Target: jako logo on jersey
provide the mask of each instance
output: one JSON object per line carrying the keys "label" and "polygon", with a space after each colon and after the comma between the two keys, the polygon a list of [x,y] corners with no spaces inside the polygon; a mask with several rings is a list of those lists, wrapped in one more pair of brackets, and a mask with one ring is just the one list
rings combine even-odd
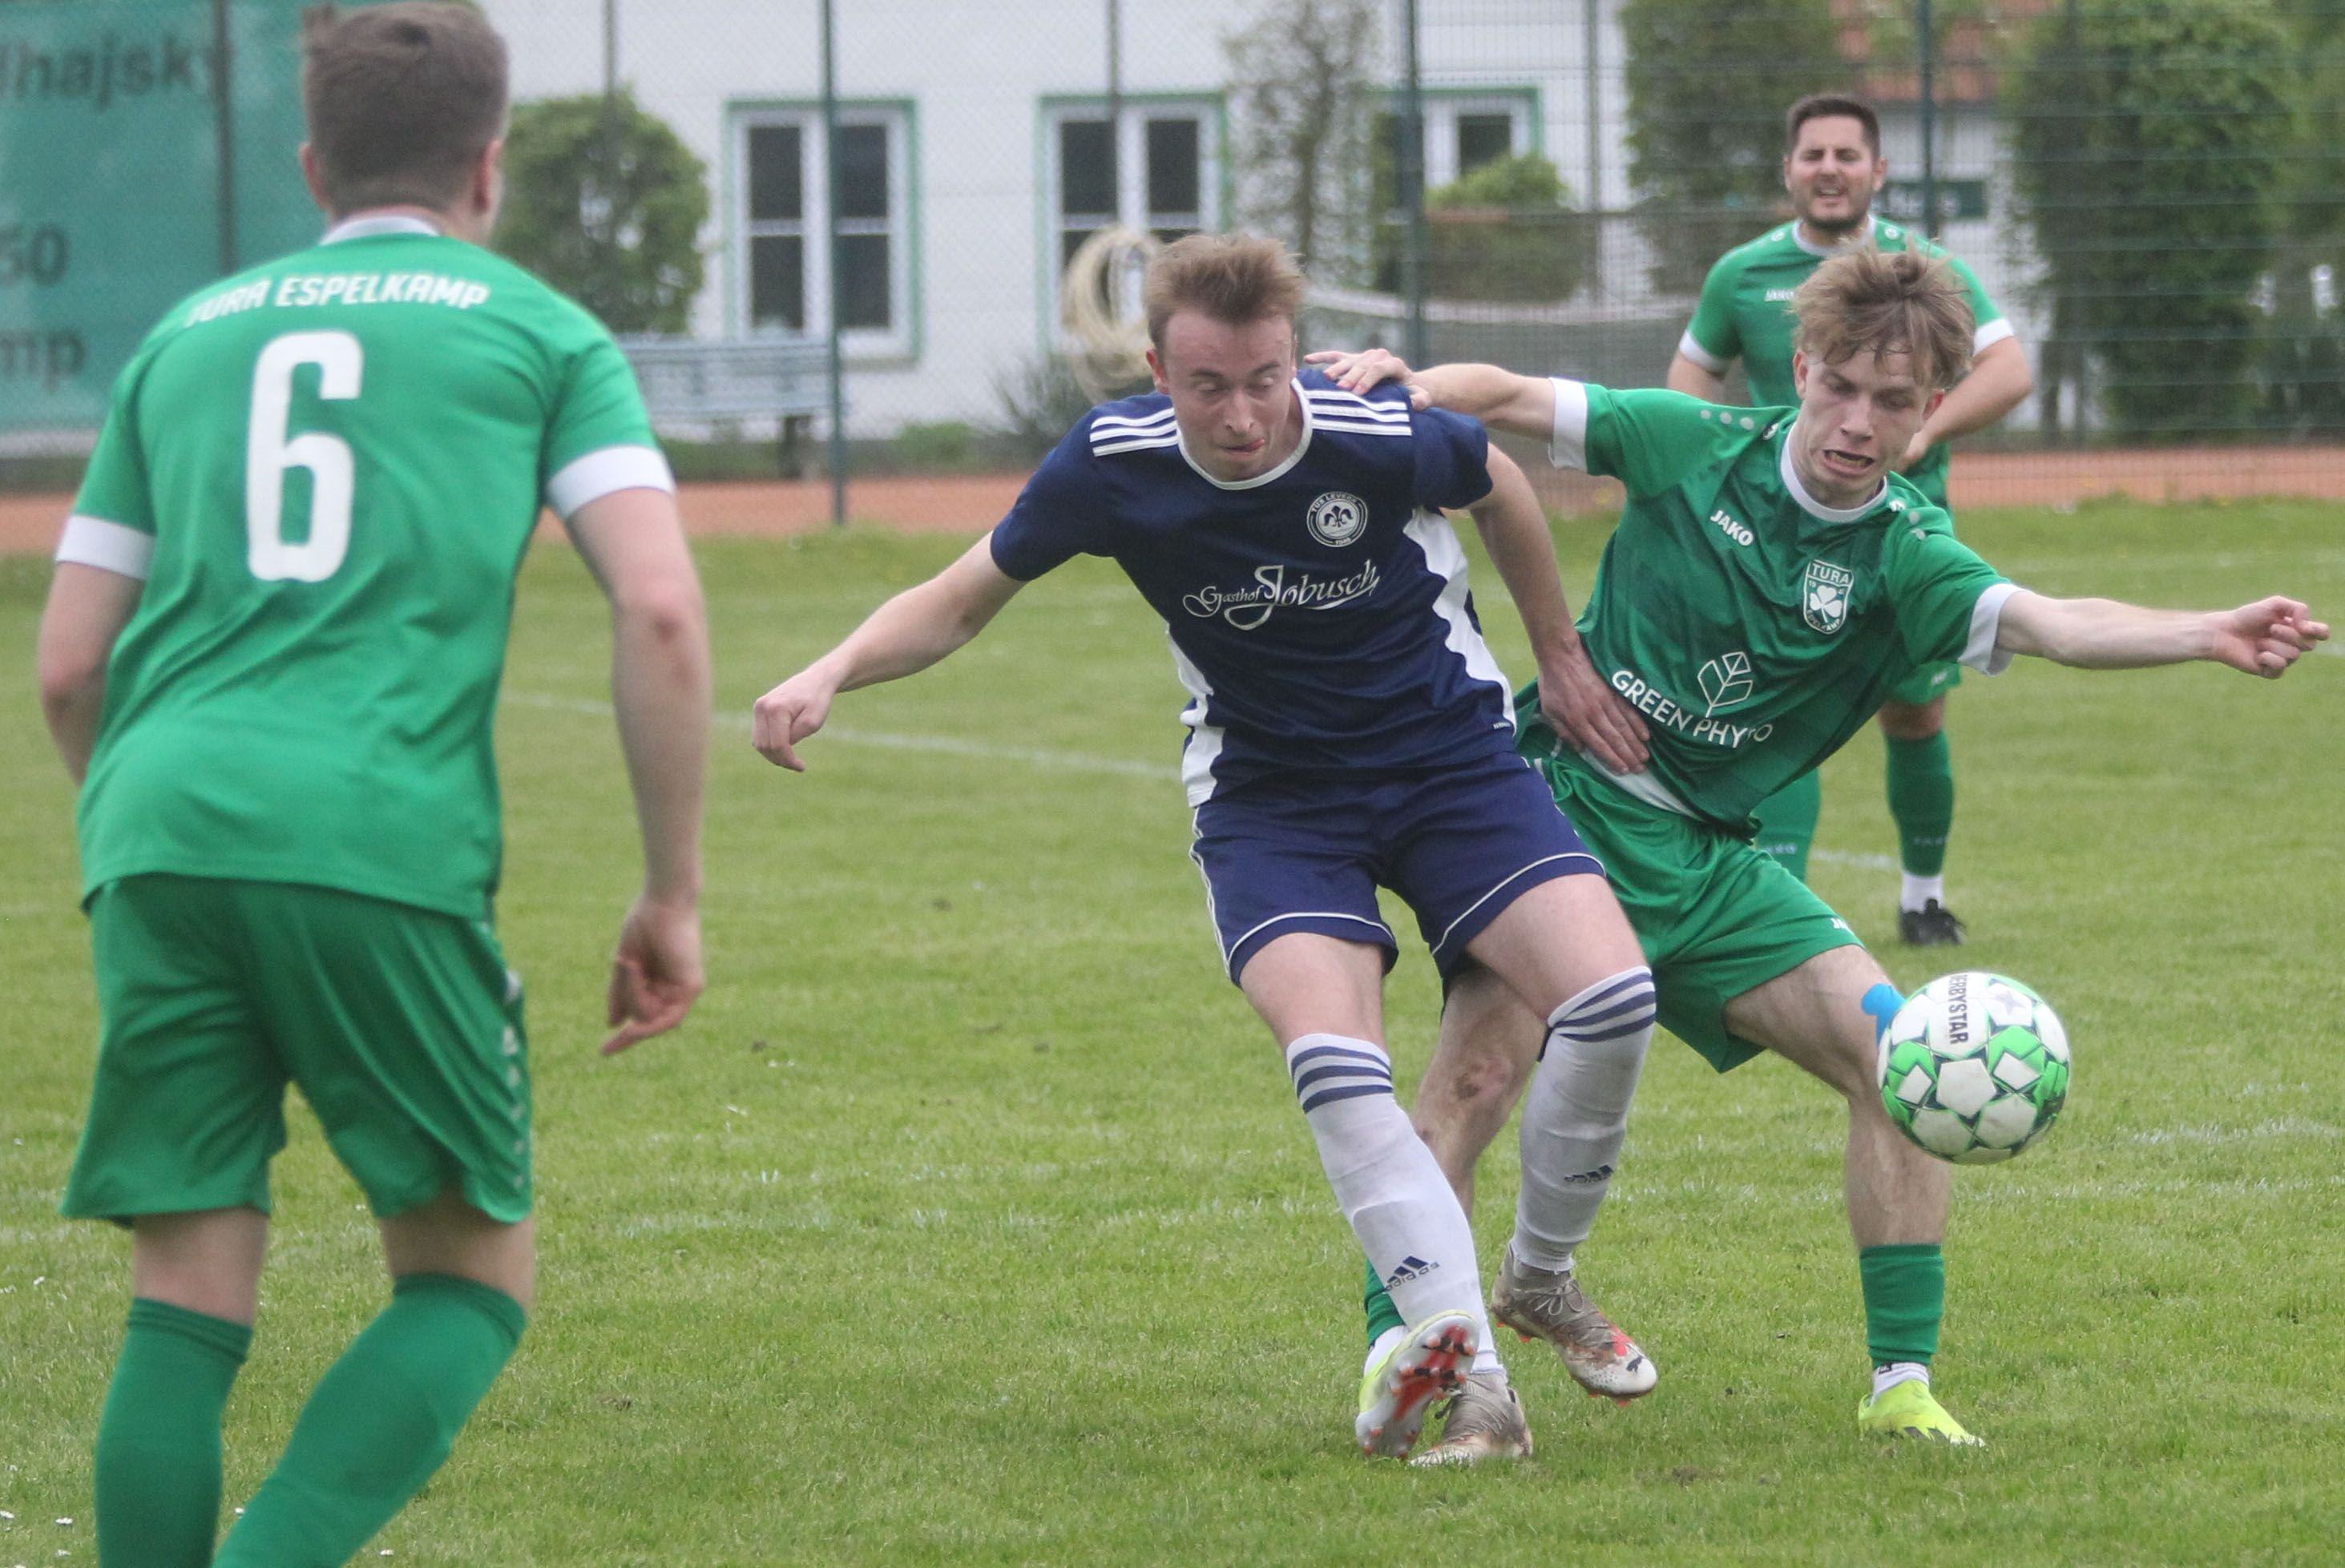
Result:
{"label": "jako logo on jersey", "polygon": [[1278,607],[1325,611],[1372,597],[1381,582],[1376,563],[1370,561],[1355,572],[1338,578],[1320,578],[1299,572],[1294,582],[1288,584],[1284,564],[1267,564],[1255,568],[1254,585],[1237,589],[1203,588],[1183,597],[1183,608],[1200,619],[1219,615],[1238,630],[1258,629]]}
{"label": "jako logo on jersey", "polygon": [[1796,290],[1792,288],[1778,288],[1766,290],[1764,298],[1766,302],[1773,303],[1789,301],[1794,297]]}
{"label": "jako logo on jersey", "polygon": [[1713,511],[1709,520],[1738,545],[1748,547],[1755,542],[1754,531],[1721,508]]}
{"label": "jako logo on jersey", "polygon": [[1854,578],[1853,572],[1817,558],[1807,564],[1802,606],[1804,619],[1814,630],[1826,634],[1836,633],[1845,622]]}
{"label": "jako logo on jersey", "polygon": [[1306,515],[1306,525],[1313,537],[1325,545],[1338,549],[1355,542],[1365,532],[1369,509],[1360,498],[1346,492],[1332,491],[1321,494],[1311,503]]}

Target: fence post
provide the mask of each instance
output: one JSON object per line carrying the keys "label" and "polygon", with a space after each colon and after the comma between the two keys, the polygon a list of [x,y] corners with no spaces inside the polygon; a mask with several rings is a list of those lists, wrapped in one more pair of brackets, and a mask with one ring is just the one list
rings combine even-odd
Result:
{"label": "fence post", "polygon": [[1934,241],[1941,232],[1935,174],[1934,71],[1935,52],[1931,0],[1916,0],[1919,61],[1919,122],[1921,143],[1922,194],[1924,234]]}
{"label": "fence post", "polygon": [[828,457],[831,484],[831,522],[841,527],[847,522],[843,378],[840,326],[840,282],[838,268],[839,229],[838,217],[840,169],[835,51],[835,0],[821,0],[821,68],[826,173],[825,183],[825,239],[827,304],[827,367],[830,403]]}
{"label": "fence post", "polygon": [[218,207],[218,248],[220,276],[228,276],[238,270],[239,254],[235,182],[233,70],[229,0],[212,0],[213,47],[213,88],[216,113],[217,197]]}
{"label": "fence post", "polygon": [[1424,366],[1431,358],[1425,307],[1427,267],[1424,173],[1425,136],[1418,48],[1418,13],[1416,0],[1403,0],[1406,72],[1404,125],[1399,162],[1401,194],[1407,232],[1403,268],[1403,288],[1408,309],[1407,359],[1412,365]]}

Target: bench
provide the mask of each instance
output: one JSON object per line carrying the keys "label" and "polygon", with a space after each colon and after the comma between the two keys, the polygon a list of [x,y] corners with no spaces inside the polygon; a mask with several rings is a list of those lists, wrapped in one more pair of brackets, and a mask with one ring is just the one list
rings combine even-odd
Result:
{"label": "bench", "polygon": [[631,364],[654,422],[719,423],[748,419],[775,419],[779,424],[779,455],[784,475],[796,478],[803,472],[798,443],[812,416],[829,408],[827,345],[820,339],[778,335],[718,339],[647,335],[620,335],[616,340]]}

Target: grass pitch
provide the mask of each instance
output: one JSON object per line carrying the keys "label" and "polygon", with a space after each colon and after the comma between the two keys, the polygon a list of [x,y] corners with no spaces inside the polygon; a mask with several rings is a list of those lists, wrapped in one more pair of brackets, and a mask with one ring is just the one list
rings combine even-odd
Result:
{"label": "grass pitch", "polygon": [[[605,695],[603,606],[566,550],[539,551],[523,584],[501,731],[510,837],[502,934],[530,986],[546,1261],[541,1302],[523,1349],[438,1480],[365,1553],[448,1564],[1216,1563],[2103,1563],[2329,1561],[2345,1502],[2338,1348],[2345,1343],[2345,1080],[2340,1074],[2345,659],[2317,655],[2276,686],[2211,668],[2096,675],[2032,664],[1966,685],[1951,708],[1961,792],[1951,889],[1974,938],[1957,961],[2019,975],[2055,999],[2077,1042],[2077,1083],[2061,1126],[2014,1166],[1960,1173],[1939,1388],[1986,1452],[1871,1448],[1853,1430],[1865,1374],[1858,1292],[1839,1199],[1840,1114],[1825,1092],[1773,1060],[1720,1079],[1674,1042],[1657,1042],[1615,1197],[1583,1261],[1590,1289],[1657,1358],[1661,1391],[1629,1411],[1584,1400],[1542,1348],[1508,1351],[1539,1444],[1531,1463],[1473,1474],[1364,1465],[1349,1446],[1359,1267],[1266,1036],[1218,972],[1172,774],[1179,697],[1158,625],[1110,566],[1081,561],[1026,592],[984,638],[931,674],[844,698],[803,779],[766,767],[746,744],[748,703],[961,543],[848,534],[703,547],[719,663],[719,731],[707,833],[709,993],[685,1032],[609,1062],[593,1055],[604,960],[638,865]],[[0,1074],[0,1564],[93,1558],[88,1449],[125,1305],[124,1239],[55,1218],[96,1034],[65,784],[22,679],[0,686],[0,932],[10,1016]],[[1965,537],[2030,587],[2198,607],[2281,591],[2345,610],[2345,536],[2331,508],[2115,506],[1966,518]],[[383,1298],[370,1226],[304,1115],[295,1118],[256,1349],[228,1415],[230,1500],[255,1485],[313,1378]],[[1879,742],[1868,732],[1830,765],[1817,883],[1910,988],[1953,964],[1898,949]],[[1389,981],[1390,1038],[1412,1085],[1435,1024],[1435,976],[1412,952]],[[25,668],[46,566],[0,560],[0,643]],[[1512,1139],[1486,1162],[1477,1228],[1492,1259],[1511,1220]],[[1503,663],[1524,669],[1519,630],[1483,570],[1482,610]],[[1601,529],[1564,524],[1568,583],[1584,591]]]}

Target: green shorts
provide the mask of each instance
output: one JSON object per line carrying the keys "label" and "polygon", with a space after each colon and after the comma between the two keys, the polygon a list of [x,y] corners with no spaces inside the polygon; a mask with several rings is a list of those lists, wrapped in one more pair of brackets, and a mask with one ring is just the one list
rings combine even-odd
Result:
{"label": "green shorts", "polygon": [[517,1221],[531,1210],[531,1098],[520,989],[487,924],[323,887],[155,875],[128,877],[102,886],[88,904],[103,1026],[90,1108],[61,1209],[68,1217],[125,1220],[139,1215],[269,1205],[269,1163],[285,1143],[284,1089],[297,1084],[378,1218],[418,1208],[454,1183],[472,1205],[498,1220]]}
{"label": "green shorts", "polygon": [[1654,973],[1660,1022],[1723,1073],[1759,1054],[1762,1047],[1731,1033],[1723,1018],[1726,1003],[1828,950],[1861,943],[1847,924],[1775,858],[1730,833],[1635,799],[1566,756],[1539,760],[1557,803],[1602,864]]}
{"label": "green shorts", "polygon": [[1962,683],[1962,666],[1956,662],[1939,662],[1920,666],[1889,691],[1886,699],[1919,707],[1945,695]]}

